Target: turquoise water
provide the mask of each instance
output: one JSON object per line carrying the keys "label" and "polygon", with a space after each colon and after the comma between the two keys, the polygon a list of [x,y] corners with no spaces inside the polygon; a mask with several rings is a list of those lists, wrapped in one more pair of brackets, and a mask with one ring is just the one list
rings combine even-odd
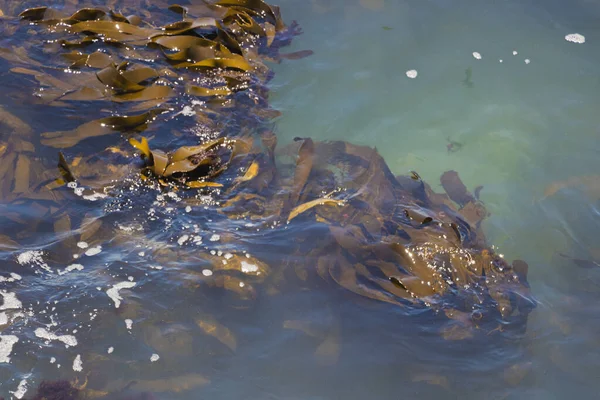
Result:
{"label": "turquoise water", "polygon": [[[86,269],[49,281],[21,271],[14,258],[23,250],[50,250],[59,255],[45,260],[52,268],[64,268],[70,261],[57,249],[77,232],[55,239],[52,227],[43,224],[22,248],[3,255],[7,271],[18,271],[25,278],[2,289],[13,290],[31,313],[29,322],[3,328],[2,335],[13,329],[20,338],[9,363],[0,364],[0,395],[9,396],[25,378],[32,388],[43,379],[82,379],[70,366],[79,353],[93,388],[117,393],[114,398],[125,398],[129,390],[153,392],[158,399],[422,399],[445,398],[478,399],[594,399],[600,391],[600,279],[598,235],[600,231],[600,81],[597,69],[600,61],[600,5],[591,1],[499,1],[279,0],[285,21],[297,20],[304,31],[285,51],[314,50],[313,56],[274,65],[275,77],[269,84],[271,106],[283,112],[273,125],[281,148],[298,136],[322,140],[342,140],[376,147],[396,175],[416,171],[439,192],[439,177],[446,170],[456,170],[470,190],[482,184],[481,198],[492,215],[483,223],[486,236],[509,260],[522,258],[529,263],[529,282],[539,306],[530,315],[525,337],[509,346],[498,346],[490,340],[471,347],[462,342],[439,340],[431,327],[401,317],[393,307],[356,299],[327,287],[290,289],[283,297],[260,297],[252,306],[228,303],[229,298],[212,289],[188,290],[198,279],[188,268],[195,263],[192,252],[159,253],[165,241],[171,243],[201,224],[206,249],[225,252],[269,244],[280,251],[253,254],[275,267],[287,256],[283,236],[227,236],[239,226],[208,215],[171,213],[169,199],[160,201],[152,190],[122,193],[122,204],[100,209],[94,204],[75,204],[77,219],[90,212],[116,230],[99,233],[89,244],[103,246],[97,258],[83,258]],[[66,129],[60,116],[9,98],[1,104],[32,124],[36,131]],[[236,346],[220,331],[220,340],[199,333],[195,321],[209,314],[236,334]],[[32,329],[47,326],[60,334],[72,333],[80,341],[75,349],[39,341]],[[123,307],[116,312],[104,291],[130,275],[139,286],[123,293]],[[59,109],[70,118],[99,112],[86,104]],[[551,196],[544,195],[550,184],[572,178],[571,184]],[[126,208],[136,202],[155,202],[157,220],[148,208]],[[55,150],[41,147],[50,169],[55,167]],[[574,32],[586,36],[583,45],[566,41],[564,37]],[[185,133],[191,122],[181,118],[175,128]],[[10,87],[19,86],[5,70],[2,80]],[[585,269],[559,253],[588,261]],[[224,240],[212,242],[207,238],[218,233]],[[12,234],[12,225],[0,229],[1,234]],[[408,70],[417,70],[417,78],[406,77]],[[152,353],[161,355],[156,363],[149,362]],[[25,205],[24,215],[37,215]],[[82,146],[91,152],[96,143]]]}
{"label": "turquoise water", "polygon": [[[575,177],[600,175],[600,134],[598,65],[600,61],[600,29],[595,22],[600,15],[600,5],[590,1],[504,1],[372,1],[372,10],[357,1],[288,2],[280,3],[303,27],[305,33],[293,45],[295,49],[311,48],[316,54],[301,61],[283,63],[276,67],[274,104],[285,112],[278,124],[278,135],[289,138],[306,134],[325,139],[341,139],[377,147],[394,173],[403,174],[413,169],[433,185],[444,170],[457,170],[468,187],[484,186],[480,196],[492,214],[484,226],[489,239],[509,257],[520,257],[530,262],[530,283],[541,305],[530,317],[528,346],[532,352],[530,376],[507,398],[561,399],[570,397],[595,398],[600,367],[598,353],[600,269],[581,269],[556,253],[563,253],[590,259],[590,249],[599,248],[597,236],[600,231],[600,190],[597,177],[595,187],[573,185],[546,199],[543,191],[553,182]],[[586,41],[582,45],[565,41],[565,36],[572,33],[584,34]],[[448,139],[463,144],[457,152],[447,152]],[[497,398],[482,392],[465,395],[470,398]],[[464,84],[466,68],[471,70],[472,88]],[[415,69],[419,75],[410,80],[404,72]],[[405,398],[428,398],[425,394],[412,394]],[[503,379],[499,376],[489,376],[491,382]],[[481,59],[474,59],[473,52],[481,53]],[[321,5],[329,11],[318,11]]]}

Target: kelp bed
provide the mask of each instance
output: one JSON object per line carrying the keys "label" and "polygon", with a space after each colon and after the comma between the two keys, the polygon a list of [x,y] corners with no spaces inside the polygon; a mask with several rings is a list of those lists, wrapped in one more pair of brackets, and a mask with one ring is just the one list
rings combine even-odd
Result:
{"label": "kelp bed", "polygon": [[[76,323],[79,341],[105,343],[93,328],[113,317],[137,322],[145,348],[161,349],[162,359],[188,354],[198,336],[212,337],[234,353],[237,348],[236,332],[214,317],[205,304],[201,316],[187,318],[196,331],[169,338],[175,319],[166,306],[145,310],[126,293],[153,288],[159,294],[165,277],[181,282],[181,293],[173,294],[182,310],[197,297],[218,299],[218,306],[248,311],[260,298],[283,296],[296,289],[344,290],[354,298],[391,304],[409,319],[427,310],[451,322],[442,325],[440,334],[447,340],[490,338],[524,332],[528,315],[534,306],[527,282],[527,264],[521,260],[509,264],[487,243],[481,225],[488,213],[477,194],[470,193],[453,170],[441,175],[444,193],[437,193],[413,171],[410,176],[394,176],[376,149],[343,142],[322,142],[310,137],[296,138],[294,143],[279,148],[273,120],[280,114],[269,107],[267,85],[274,74],[267,64],[311,55],[309,50],[285,54],[279,51],[301,32],[297,24],[284,25],[278,8],[257,0],[223,0],[183,6],[154,3],[122,14],[113,8],[83,8],[71,13],[47,7],[32,8],[2,22],[3,34],[29,38],[0,50],[18,85],[35,86],[34,95],[20,93],[11,99],[38,109],[86,106],[78,127],[67,121],[63,130],[39,132],[4,106],[0,111],[0,190],[2,201],[0,252],[8,266],[2,276],[3,313],[2,344],[12,343],[4,357],[20,368],[34,369],[32,362],[11,355],[27,339],[34,343],[69,342],[71,335],[59,331],[53,317],[68,325],[59,314],[45,308],[52,321],[47,331],[40,331],[41,316],[27,315],[20,299],[20,283],[36,279],[58,291],[66,288],[80,293],[92,317],[86,326]],[[109,354],[83,354],[71,353],[77,382],[43,383],[37,398],[47,398],[53,390],[63,391],[60,398],[105,397],[129,388],[150,392],[181,391],[208,384],[209,377],[192,374],[148,380],[106,382],[93,372],[112,366]],[[297,321],[285,320],[282,327],[300,330],[323,341],[316,354],[328,362],[336,362],[340,328],[316,334]],[[40,149],[58,149],[55,160],[40,155]],[[99,261],[87,261],[105,254],[108,247],[113,254]],[[184,128],[172,128],[179,120],[185,120]],[[39,61],[50,56],[55,66]]]}

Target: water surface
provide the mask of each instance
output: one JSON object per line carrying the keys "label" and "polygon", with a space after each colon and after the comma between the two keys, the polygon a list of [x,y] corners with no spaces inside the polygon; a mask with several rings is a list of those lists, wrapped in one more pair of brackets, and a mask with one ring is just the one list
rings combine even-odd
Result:
{"label": "water surface", "polygon": [[[525,337],[508,345],[442,340],[426,315],[408,319],[392,306],[361,299],[328,285],[286,288],[285,296],[271,297],[265,293],[252,303],[239,303],[211,287],[190,291],[199,279],[189,272],[190,259],[156,251],[188,234],[203,236],[202,252],[241,253],[249,247],[269,246],[250,254],[274,267],[285,258],[288,236],[236,234],[237,224],[196,207],[188,214],[176,199],[136,185],[100,209],[92,202],[75,202],[73,221],[88,215],[103,216],[103,225],[117,227],[117,234],[89,238],[90,246],[103,246],[99,255],[85,256],[78,250],[84,268],[49,281],[41,278],[39,264],[20,265],[16,257],[27,250],[50,251],[60,257],[41,261],[60,271],[73,262],[71,254],[59,248],[68,240],[77,241],[75,232],[59,237],[34,206],[1,204],[1,212],[19,213],[32,224],[19,236],[17,223],[2,226],[0,233],[22,238],[21,247],[6,255],[4,272],[22,275],[22,281],[1,282],[4,291],[17,293],[26,317],[2,331],[20,336],[8,363],[0,364],[0,394],[7,396],[26,378],[32,388],[43,379],[74,379],[73,360],[81,354],[84,371],[93,370],[89,385],[117,392],[131,381],[159,382],[171,379],[168,391],[156,384],[144,386],[161,399],[217,398],[314,399],[414,399],[445,398],[534,399],[594,398],[599,391],[600,358],[598,352],[600,267],[582,268],[559,253],[594,262],[600,260],[596,238],[600,230],[600,178],[580,180],[547,198],[544,191],[551,183],[574,177],[599,177],[600,92],[597,67],[600,57],[599,5],[589,1],[495,1],[280,0],[285,21],[297,20],[304,31],[288,51],[312,49],[313,56],[272,65],[276,75],[269,85],[271,106],[283,112],[273,126],[282,147],[296,136],[325,140],[342,140],[376,147],[396,175],[415,170],[438,191],[439,176],[446,170],[456,170],[470,189],[482,184],[481,198],[492,215],[483,224],[488,238],[509,260],[520,258],[529,263],[529,281],[539,305],[530,316]],[[29,123],[34,133],[71,128],[100,114],[97,108],[85,104],[52,109],[26,102],[37,85],[8,73],[10,65],[2,60],[2,84],[9,91],[0,105]],[[236,345],[199,333],[197,321],[213,319],[235,333]],[[78,345],[67,349],[58,341],[46,344],[32,333],[38,327],[78,337]],[[137,287],[123,291],[123,305],[117,310],[105,291],[119,282],[135,282]],[[189,133],[195,123],[181,116],[172,124],[173,131]],[[35,143],[40,155],[53,169],[57,152]],[[95,140],[81,143],[80,151],[89,153],[111,141]],[[564,40],[569,33],[582,33],[587,41],[580,45]],[[1,47],[13,46],[19,39],[4,36]],[[408,78],[405,71],[418,70],[416,79]],[[178,144],[178,139],[164,139],[165,143]],[[94,365],[112,366],[99,372]]]}

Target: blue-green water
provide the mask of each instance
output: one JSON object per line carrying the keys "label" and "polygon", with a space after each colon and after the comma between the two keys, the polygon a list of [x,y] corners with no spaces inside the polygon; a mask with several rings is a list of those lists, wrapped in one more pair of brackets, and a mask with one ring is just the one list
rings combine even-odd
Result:
{"label": "blue-green water", "polygon": [[[274,104],[285,112],[278,124],[278,135],[289,137],[308,134],[327,139],[342,139],[377,147],[396,174],[416,170],[426,181],[435,182],[444,170],[457,170],[469,188],[482,185],[481,197],[492,214],[484,225],[490,241],[511,257],[520,257],[530,262],[530,282],[541,305],[530,317],[528,344],[532,353],[530,374],[507,398],[561,399],[571,397],[596,398],[600,371],[598,352],[600,269],[581,269],[557,254],[562,253],[591,259],[590,249],[598,256],[600,224],[600,190],[597,177],[595,187],[575,184],[546,199],[543,191],[553,182],[575,177],[600,175],[600,118],[597,111],[600,98],[598,67],[600,60],[600,29],[595,22],[600,15],[598,2],[482,1],[315,1],[309,5],[291,0],[281,5],[301,22],[305,33],[293,48],[312,48],[316,53],[308,59],[276,66]],[[470,398],[502,398],[468,389],[461,394]],[[585,35],[586,43],[578,44],[564,40],[570,32]],[[447,152],[448,139],[463,144],[457,152]],[[415,79],[408,79],[404,72],[415,69],[419,73]],[[405,398],[429,398],[425,393],[412,393]],[[472,87],[463,84],[470,68]],[[489,382],[501,381],[503,376],[488,376]],[[473,51],[482,54],[480,60],[474,58]]]}
{"label": "blue-green water", "polygon": [[[529,317],[526,336],[512,346],[470,348],[460,341],[433,340],[427,326],[411,325],[390,307],[354,299],[326,288],[290,291],[283,297],[262,297],[250,307],[228,308],[224,296],[210,290],[184,291],[198,279],[187,271],[191,261],[179,253],[160,253],[161,241],[176,242],[182,233],[191,234],[199,222],[206,249],[225,252],[244,249],[249,243],[226,238],[234,226],[220,220],[169,211],[170,202],[145,191],[137,201],[156,200],[157,223],[145,208],[136,222],[147,230],[138,233],[133,222],[121,227],[125,206],[113,214],[92,204],[77,205],[79,212],[105,216],[104,224],[117,228],[89,244],[103,246],[98,258],[82,257],[85,270],[62,276],[52,283],[18,269],[15,258],[25,250],[53,250],[62,243],[43,223],[36,237],[6,257],[7,270],[24,275],[20,282],[1,282],[2,290],[16,293],[29,320],[1,328],[3,336],[14,331],[20,339],[7,362],[0,364],[0,395],[9,396],[25,378],[32,389],[41,379],[84,379],[71,368],[79,353],[93,388],[117,392],[136,380],[133,390],[153,392],[160,399],[234,398],[261,399],[418,399],[443,398],[484,399],[595,399],[600,391],[600,279],[598,235],[600,231],[600,81],[598,73],[600,58],[600,5],[591,1],[499,1],[280,0],[285,21],[297,20],[304,31],[286,51],[312,49],[313,56],[274,64],[275,78],[269,83],[271,105],[282,112],[274,126],[281,148],[298,136],[324,140],[340,139],[377,148],[396,175],[415,170],[436,189],[443,171],[457,170],[468,188],[484,185],[480,195],[492,215],[483,224],[488,238],[509,260],[520,258],[529,263],[529,281],[539,305]],[[31,124],[35,131],[65,129],[61,117],[10,99],[1,104]],[[209,314],[236,335],[235,345],[219,330],[219,339],[199,333],[197,323]],[[46,344],[32,333],[37,327],[78,337],[78,346],[66,349],[56,341]],[[118,313],[105,292],[114,284],[127,281],[130,275],[138,287],[122,291],[123,305]],[[286,256],[284,246],[279,254],[252,254],[274,266]],[[574,177],[561,191],[546,197],[548,186]],[[69,117],[98,110],[83,107],[63,110]],[[44,261],[61,270],[73,261],[59,258]],[[574,32],[586,36],[583,44],[568,42],[564,37]],[[560,253],[589,261],[592,268],[582,268]],[[265,235],[264,244],[285,239]],[[11,88],[10,75],[5,70],[2,80]],[[23,214],[36,216],[36,210],[24,207]],[[56,152],[41,146],[49,160]],[[415,69],[418,77],[409,79],[405,72]],[[0,230],[5,236],[14,234],[8,226]],[[160,354],[160,360],[150,363],[151,354]],[[209,241],[212,234],[220,234],[222,240]],[[127,329],[125,319],[132,319],[132,330]]]}

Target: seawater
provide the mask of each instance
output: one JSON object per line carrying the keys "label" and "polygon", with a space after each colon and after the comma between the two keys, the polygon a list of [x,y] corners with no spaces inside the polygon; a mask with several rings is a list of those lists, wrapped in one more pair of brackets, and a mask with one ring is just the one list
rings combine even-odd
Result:
{"label": "seawater", "polygon": [[[484,224],[487,237],[509,258],[523,258],[530,264],[529,279],[540,305],[531,315],[527,338],[532,355],[529,377],[504,397],[486,393],[486,385],[474,392],[466,388],[462,395],[468,398],[595,398],[600,390],[597,381],[600,368],[598,353],[600,270],[580,269],[557,253],[586,256],[589,249],[599,247],[597,239],[600,228],[600,190],[574,186],[546,199],[543,192],[549,184],[576,176],[600,175],[600,127],[600,83],[598,72],[600,57],[600,29],[596,23],[600,13],[600,4],[592,1],[335,1],[300,2],[291,0],[279,3],[301,23],[305,33],[293,45],[294,49],[310,48],[316,52],[312,57],[275,66],[273,104],[284,112],[276,128],[280,137],[310,136],[325,140],[344,140],[376,147],[395,174],[406,174],[413,169],[434,186],[445,170],[456,170],[470,189],[482,184],[481,198],[492,215]],[[395,398],[429,398],[425,393],[403,393],[400,387]],[[585,37],[583,45],[567,41],[564,36],[577,32]],[[448,153],[449,140],[463,144],[458,151]],[[484,378],[489,384],[504,379],[496,373]],[[417,77],[410,80],[405,72],[416,69]],[[465,85],[468,69],[472,85]],[[458,387],[464,377],[456,377]]]}
{"label": "seawater", "polygon": [[[600,192],[574,186],[546,199],[543,192],[549,184],[575,176],[599,175],[600,128],[598,67],[600,59],[600,5],[592,1],[499,1],[280,0],[285,21],[297,20],[304,31],[288,51],[312,49],[312,57],[274,65],[275,77],[271,84],[271,104],[283,113],[274,126],[282,147],[296,136],[325,140],[343,140],[376,147],[396,175],[416,171],[435,188],[443,171],[456,170],[470,189],[483,184],[481,196],[491,214],[484,227],[489,240],[510,260],[520,258],[529,262],[529,282],[539,305],[530,316],[526,337],[511,348],[469,348],[459,341],[434,341],[428,329],[395,314],[394,308],[365,301],[349,301],[350,296],[324,290],[295,291],[276,302],[262,300],[248,310],[226,310],[216,297],[178,293],[185,268],[175,260],[160,266],[144,257],[164,231],[155,231],[153,237],[133,236],[120,247],[117,239],[96,253],[77,260],[45,260],[29,253],[34,263],[83,263],[85,276],[66,274],[56,286],[28,277],[26,290],[17,293],[41,322],[51,322],[55,316],[62,335],[80,336],[77,346],[65,349],[68,336],[43,347],[32,333],[21,337],[9,364],[2,364],[0,394],[7,396],[26,378],[32,389],[40,379],[72,378],[78,354],[83,361],[83,370],[112,358],[114,369],[93,372],[114,391],[125,388],[130,381],[159,382],[168,370],[181,390],[162,392],[160,384],[148,385],[159,399],[234,398],[265,399],[431,399],[435,398],[494,399],[593,399],[599,394],[600,268],[582,269],[558,253],[587,258],[589,249],[599,248]],[[192,334],[189,320],[208,312],[238,335],[236,352]],[[322,343],[299,331],[280,327],[281,320],[303,320],[318,332],[342,332],[339,343]],[[118,313],[102,312],[115,306],[105,291],[119,282],[137,282]],[[569,43],[564,37],[575,32],[585,36],[585,44]],[[31,111],[32,125],[41,125],[39,111]],[[177,216],[173,226],[186,226],[186,216]],[[229,229],[211,222],[214,233]],[[275,264],[284,252],[267,257]],[[419,73],[413,80],[405,74],[412,69]],[[52,232],[40,232],[40,243]],[[447,151],[450,141],[461,144]],[[107,221],[117,224],[118,214]]]}

